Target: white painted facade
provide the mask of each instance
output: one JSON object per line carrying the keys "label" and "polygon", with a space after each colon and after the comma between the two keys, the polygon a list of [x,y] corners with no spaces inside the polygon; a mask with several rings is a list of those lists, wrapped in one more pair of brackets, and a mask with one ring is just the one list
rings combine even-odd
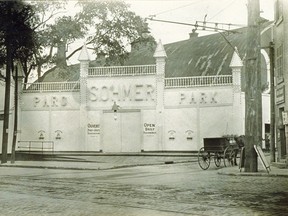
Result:
{"label": "white painted facade", "polygon": [[[19,128],[18,141],[23,144],[23,141],[54,141],[54,151],[129,152],[154,151],[197,151],[203,146],[203,138],[216,137],[221,137],[225,135],[244,135],[244,113],[245,103],[244,94],[241,90],[241,73],[242,63],[236,51],[232,57],[230,67],[233,75],[206,77],[172,78],[165,78],[165,65],[166,53],[160,41],[157,47],[154,56],[157,64],[148,66],[108,67],[104,68],[89,68],[89,58],[85,45],[79,57],[80,65],[80,82],[62,83],[34,83],[20,95]],[[265,124],[270,124],[269,95],[263,95],[263,129]],[[113,110],[116,104],[118,109]]]}

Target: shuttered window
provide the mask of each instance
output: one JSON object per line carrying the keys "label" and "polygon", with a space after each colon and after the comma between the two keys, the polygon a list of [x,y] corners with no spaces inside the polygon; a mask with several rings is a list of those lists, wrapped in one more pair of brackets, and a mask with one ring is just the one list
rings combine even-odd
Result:
{"label": "shuttered window", "polygon": [[284,81],[283,74],[283,44],[282,44],[277,48],[276,53],[276,71],[277,79],[277,83],[283,82]]}

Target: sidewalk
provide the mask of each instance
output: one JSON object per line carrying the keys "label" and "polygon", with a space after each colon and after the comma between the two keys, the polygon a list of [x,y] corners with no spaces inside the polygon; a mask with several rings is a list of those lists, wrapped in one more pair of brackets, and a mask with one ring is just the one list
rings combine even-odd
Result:
{"label": "sidewalk", "polygon": [[219,170],[218,173],[218,174],[223,175],[242,176],[257,176],[282,177],[288,177],[288,169],[281,169],[277,167],[273,166],[270,167],[269,174],[259,162],[258,164],[258,172],[244,172],[244,168],[240,173],[240,169],[237,167],[225,167]]}
{"label": "sidewalk", "polygon": [[[52,159],[46,160],[22,160],[16,161],[12,165],[9,160],[6,164],[0,164],[0,167],[20,167],[31,168],[54,169],[62,169],[85,170],[102,170],[115,169],[119,168],[140,166],[157,165],[161,165],[179,163],[190,163],[192,162],[197,163],[197,154],[180,154],[166,153],[150,154],[140,153],[138,154],[113,154],[91,155],[76,155],[56,157]],[[288,169],[281,169],[274,166],[269,167],[272,169],[268,172],[264,168],[260,162],[258,164],[258,172],[255,173],[241,172],[237,166],[233,167],[224,167],[221,164],[221,169],[218,170],[218,174],[223,175],[246,176],[267,176],[288,177]]]}
{"label": "sidewalk", "polygon": [[137,154],[110,154],[88,155],[83,155],[59,156],[51,158],[47,160],[16,160],[14,164],[11,164],[9,160],[6,164],[0,164],[0,167],[19,167],[34,168],[57,169],[63,169],[86,170],[103,170],[120,168],[129,167],[141,166],[154,165],[160,165],[178,163],[182,163],[197,162],[197,157],[195,154],[187,153],[176,154],[172,153],[154,153],[150,154],[144,153]]}

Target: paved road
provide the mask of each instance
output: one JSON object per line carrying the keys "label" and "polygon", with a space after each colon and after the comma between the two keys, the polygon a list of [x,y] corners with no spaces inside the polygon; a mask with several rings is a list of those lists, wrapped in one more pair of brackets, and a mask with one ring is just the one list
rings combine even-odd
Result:
{"label": "paved road", "polygon": [[197,163],[185,163],[181,164],[170,164],[153,166],[135,167],[112,170],[98,170],[93,171],[36,169],[0,167],[0,215],[7,216],[61,215],[102,216],[110,215],[125,216],[165,216],[200,215],[287,215],[288,185],[287,178],[252,176],[229,176],[217,174],[217,169],[212,167],[205,171],[200,170]]}

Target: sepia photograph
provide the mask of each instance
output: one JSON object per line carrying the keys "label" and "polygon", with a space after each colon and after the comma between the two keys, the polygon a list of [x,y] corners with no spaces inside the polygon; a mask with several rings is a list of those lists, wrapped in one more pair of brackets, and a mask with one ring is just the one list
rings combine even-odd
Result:
{"label": "sepia photograph", "polygon": [[288,21],[288,0],[0,0],[0,212],[0,216],[208,216],[273,216],[288,215],[288,85]]}

